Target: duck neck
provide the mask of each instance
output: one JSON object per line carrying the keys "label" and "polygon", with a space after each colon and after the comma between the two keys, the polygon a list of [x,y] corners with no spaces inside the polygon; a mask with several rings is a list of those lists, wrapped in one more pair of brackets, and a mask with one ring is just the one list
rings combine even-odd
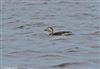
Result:
{"label": "duck neck", "polygon": [[48,33],[50,34],[48,35],[53,35],[53,31]]}

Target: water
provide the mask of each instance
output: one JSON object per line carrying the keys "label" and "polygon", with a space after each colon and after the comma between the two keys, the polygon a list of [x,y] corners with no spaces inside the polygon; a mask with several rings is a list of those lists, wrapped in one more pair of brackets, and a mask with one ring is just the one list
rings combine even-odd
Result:
{"label": "water", "polygon": [[[2,50],[2,64],[1,64],[3,69],[51,69],[99,69],[100,58],[99,55],[100,54],[99,47],[100,49],[99,41],[100,33],[99,28],[100,30],[99,21],[100,23],[100,18],[99,11],[100,13],[99,4],[100,4],[99,0],[91,1],[93,0],[82,1],[84,0],[76,0],[78,1],[72,0],[3,0],[1,1],[2,5],[2,15],[1,20],[2,18],[2,23],[0,24],[1,30],[1,36],[2,36],[0,40],[2,44],[2,46],[0,50]],[[67,30],[73,32],[73,35],[69,36],[53,36],[49,37],[47,32],[43,31],[49,26],[53,26],[56,32],[57,31]]]}

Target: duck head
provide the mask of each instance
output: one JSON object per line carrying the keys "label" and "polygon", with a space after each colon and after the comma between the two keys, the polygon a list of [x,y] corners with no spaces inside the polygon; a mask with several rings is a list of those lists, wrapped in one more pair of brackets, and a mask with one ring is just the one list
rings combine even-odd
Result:
{"label": "duck head", "polygon": [[48,27],[48,28],[44,30],[49,32],[47,33],[50,35],[52,35],[54,30],[53,29],[52,27]]}

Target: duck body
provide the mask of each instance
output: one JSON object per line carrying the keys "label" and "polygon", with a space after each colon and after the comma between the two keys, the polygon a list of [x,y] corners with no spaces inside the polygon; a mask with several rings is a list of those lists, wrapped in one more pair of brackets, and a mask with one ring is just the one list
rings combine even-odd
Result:
{"label": "duck body", "polygon": [[72,32],[70,31],[62,31],[53,33],[53,28],[51,27],[49,27],[45,30],[48,31],[49,35],[52,36],[52,35],[57,36],[61,36],[64,35],[62,36],[72,35]]}
{"label": "duck body", "polygon": [[68,36],[66,35],[72,35],[72,32],[68,31],[63,31],[59,32],[56,32],[48,35],[56,35],[57,36],[64,35]]}

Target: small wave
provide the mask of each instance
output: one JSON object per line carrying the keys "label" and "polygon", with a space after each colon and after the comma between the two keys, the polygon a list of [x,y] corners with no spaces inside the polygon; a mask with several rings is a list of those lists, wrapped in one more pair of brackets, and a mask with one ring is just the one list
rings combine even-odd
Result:
{"label": "small wave", "polygon": [[64,56],[53,54],[49,54],[40,56],[38,57],[64,57]]}
{"label": "small wave", "polygon": [[74,63],[64,63],[52,66],[52,67],[56,67],[63,68],[69,66],[75,65],[79,65],[81,63],[77,63],[73,62]]}
{"label": "small wave", "polygon": [[80,52],[82,50],[78,47],[74,47],[76,48],[69,48],[65,50],[68,52]]}
{"label": "small wave", "polygon": [[95,31],[97,32],[90,33],[93,35],[100,35],[100,31]]}
{"label": "small wave", "polygon": [[41,53],[40,51],[27,50],[22,50],[24,51],[16,51],[10,52],[4,55],[7,57],[17,57],[25,55],[29,55]]}

